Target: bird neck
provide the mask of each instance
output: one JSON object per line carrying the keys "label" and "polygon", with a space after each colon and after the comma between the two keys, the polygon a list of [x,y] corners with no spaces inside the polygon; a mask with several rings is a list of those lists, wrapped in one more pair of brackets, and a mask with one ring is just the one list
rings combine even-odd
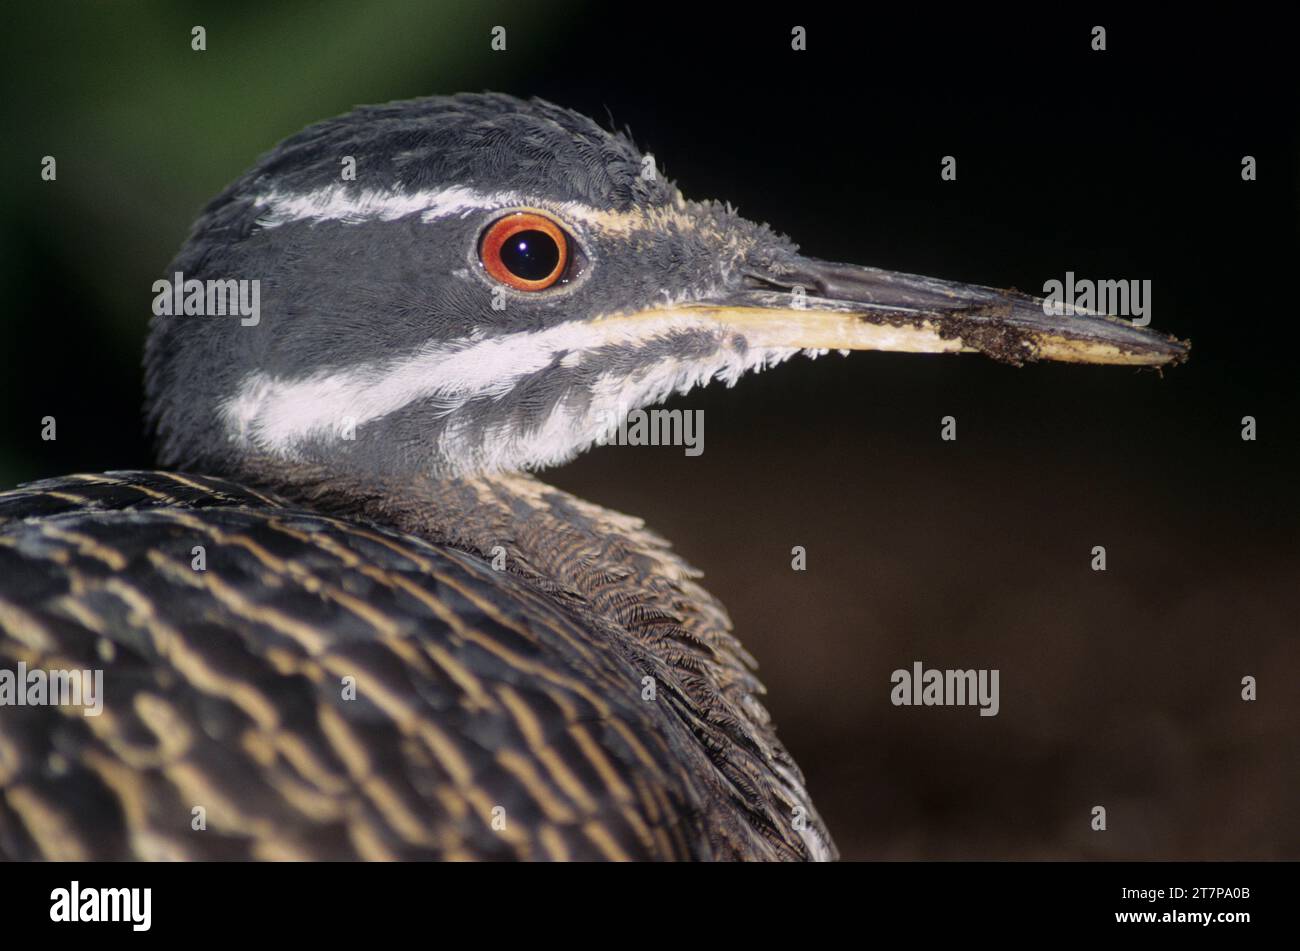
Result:
{"label": "bird neck", "polygon": [[694,580],[701,574],[673,552],[667,541],[645,527],[643,521],[584,501],[521,472],[446,479],[407,478],[399,486],[369,474],[354,476],[277,462],[273,465],[245,467],[245,478],[315,510],[347,517],[362,517],[433,542],[466,551],[589,613],[610,619],[675,667],[687,658],[673,652],[689,653],[692,670],[702,663],[720,689],[742,684],[760,689],[749,670],[753,661],[730,632],[731,624],[723,606]]}
{"label": "bird neck", "polygon": [[[727,795],[740,797],[752,816],[768,829],[788,829],[790,814],[801,808],[814,815],[797,766],[779,741],[759,697],[764,691],[752,670],[755,663],[733,635],[726,609],[694,580],[701,574],[672,552],[667,541],[646,528],[642,520],[606,509],[547,485],[531,475],[514,473],[441,480],[417,478],[390,485],[372,475],[354,477],[304,468],[289,469],[281,461],[258,472],[255,467],[242,475],[293,501],[329,514],[362,518],[481,557],[498,569],[518,576],[579,618],[603,646],[623,654],[656,679],[657,689],[687,702],[676,704],[726,781]],[[801,835],[810,854],[824,849],[814,829]],[[628,690],[643,691],[640,675]],[[671,684],[661,681],[666,666]]]}

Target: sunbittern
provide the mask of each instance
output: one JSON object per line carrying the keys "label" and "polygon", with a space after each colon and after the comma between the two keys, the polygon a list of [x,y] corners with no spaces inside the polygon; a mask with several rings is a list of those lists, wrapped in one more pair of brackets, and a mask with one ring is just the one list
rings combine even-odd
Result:
{"label": "sunbittern", "polygon": [[727,382],[806,350],[982,351],[998,359],[1158,365],[1179,360],[1184,344],[1108,316],[1046,316],[1042,301],[1020,294],[807,258],[787,239],[715,202],[688,202],[625,137],[545,101],[463,94],[361,108],[290,137],[208,205],[169,271],[181,282],[259,281],[259,319],[181,311],[153,318],[146,354],[148,415],[166,472],[131,471],[50,479],[0,495],[0,658],[10,672],[103,670],[102,712],[33,701],[0,709],[0,855],[10,858],[833,858],[836,850],[758,697],[762,689],[721,605],[695,583],[696,573],[638,521],[569,496],[524,473],[570,459],[605,433],[611,419],[718,377]]}

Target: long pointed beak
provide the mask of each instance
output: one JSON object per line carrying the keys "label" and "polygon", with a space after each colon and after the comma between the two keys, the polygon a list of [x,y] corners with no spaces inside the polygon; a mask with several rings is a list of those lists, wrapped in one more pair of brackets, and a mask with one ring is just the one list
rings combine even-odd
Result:
{"label": "long pointed beak", "polygon": [[777,273],[750,273],[749,286],[715,301],[701,301],[678,309],[734,327],[753,347],[931,352],[977,352],[1014,365],[1040,360],[1148,366],[1174,365],[1186,359],[1190,344],[1112,315],[1075,310],[1061,315],[1046,301],[1021,293],[797,256]]}

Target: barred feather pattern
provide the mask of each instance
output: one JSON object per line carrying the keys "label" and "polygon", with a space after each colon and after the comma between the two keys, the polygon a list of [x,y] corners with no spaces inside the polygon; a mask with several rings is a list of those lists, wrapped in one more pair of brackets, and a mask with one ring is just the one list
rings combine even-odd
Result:
{"label": "barred feather pattern", "polygon": [[[202,476],[128,471],[50,480],[0,495],[0,667],[104,670],[103,713],[51,706],[0,707],[0,857],[61,859],[346,858],[385,859],[800,859],[832,856],[832,846],[757,697],[761,689],[721,607],[694,582],[695,574],[637,520],[598,508],[523,476],[356,491],[303,474],[271,491]],[[491,568],[494,547],[504,548],[506,571]],[[194,546],[204,546],[205,570],[194,569]]]}

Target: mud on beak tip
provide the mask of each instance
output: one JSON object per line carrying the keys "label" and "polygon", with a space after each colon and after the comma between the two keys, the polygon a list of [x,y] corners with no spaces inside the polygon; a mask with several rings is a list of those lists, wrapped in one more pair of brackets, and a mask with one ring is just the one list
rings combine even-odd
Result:
{"label": "mud on beak tip", "polygon": [[1080,311],[1057,314],[1042,300],[1014,290],[1004,290],[870,268],[800,258],[777,275],[755,275],[749,287],[711,304],[704,302],[696,306],[745,334],[750,346],[918,352],[980,352],[996,360],[1016,365],[1043,360],[1077,363],[1164,367],[1186,361],[1190,343],[1114,316]]}

